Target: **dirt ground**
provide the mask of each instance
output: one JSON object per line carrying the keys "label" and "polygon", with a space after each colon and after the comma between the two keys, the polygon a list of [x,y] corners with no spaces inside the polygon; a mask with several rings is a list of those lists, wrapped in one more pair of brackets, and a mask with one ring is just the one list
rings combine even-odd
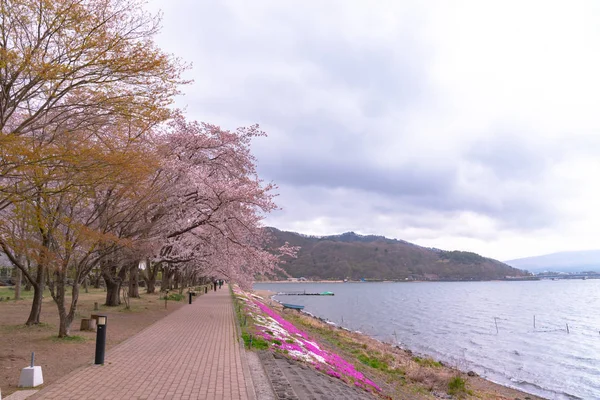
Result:
{"label": "dirt ground", "polygon": [[[71,340],[58,339],[58,316],[57,307],[48,293],[44,297],[40,326],[27,327],[24,324],[28,317],[31,305],[31,294],[25,293],[25,300],[12,300],[0,302],[0,389],[5,396],[17,390],[18,379],[22,368],[30,365],[31,352],[35,352],[35,365],[41,366],[45,385],[50,384],[79,367],[93,363],[95,350],[95,332],[79,331],[81,318],[88,318],[93,311],[95,301],[100,304],[99,311],[107,315],[107,351],[112,347],[137,333],[166,315],[182,306],[184,302],[169,301],[166,310],[164,301],[159,299],[159,294],[144,294],[140,287],[141,299],[131,299],[131,309],[126,311],[124,305],[117,307],[104,307],[105,292],[101,289],[90,289],[90,293],[81,293],[76,317],[71,327]],[[3,293],[7,289],[2,287]]]}

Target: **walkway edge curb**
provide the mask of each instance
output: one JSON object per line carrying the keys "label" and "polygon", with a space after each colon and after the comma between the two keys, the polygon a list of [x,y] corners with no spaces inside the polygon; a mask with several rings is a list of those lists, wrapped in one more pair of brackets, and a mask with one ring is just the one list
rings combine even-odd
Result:
{"label": "walkway edge curb", "polygon": [[232,289],[230,284],[229,287],[230,295],[232,299],[232,303],[236,336],[234,339],[237,341],[240,348],[240,356],[242,364],[242,368],[243,374],[245,378],[246,386],[247,393],[250,400],[257,400],[257,398],[254,386],[253,378],[248,365],[246,351],[243,340],[241,332],[240,322],[237,317],[237,314],[235,308],[235,297]]}

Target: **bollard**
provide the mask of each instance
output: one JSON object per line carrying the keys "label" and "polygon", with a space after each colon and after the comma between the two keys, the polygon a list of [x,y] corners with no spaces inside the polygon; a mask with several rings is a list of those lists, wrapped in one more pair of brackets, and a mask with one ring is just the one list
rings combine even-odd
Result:
{"label": "bollard", "polygon": [[43,384],[43,376],[41,366],[34,366],[35,355],[32,351],[31,356],[30,366],[22,369],[20,375],[18,387],[27,388],[36,387]]}
{"label": "bollard", "polygon": [[189,296],[189,303],[191,306],[192,302],[192,292],[190,292],[192,291],[188,292]]}
{"label": "bollard", "polygon": [[107,315],[97,315],[97,330],[96,341],[95,360],[94,364],[104,364],[105,351],[106,339],[106,335]]}

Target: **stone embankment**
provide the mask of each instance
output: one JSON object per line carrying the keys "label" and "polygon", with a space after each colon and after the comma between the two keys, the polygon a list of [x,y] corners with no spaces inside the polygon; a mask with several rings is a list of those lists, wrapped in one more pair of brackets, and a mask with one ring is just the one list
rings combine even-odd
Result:
{"label": "stone embankment", "polygon": [[338,379],[333,378],[323,373],[317,371],[303,363],[284,357],[277,353],[273,353],[269,351],[260,351],[259,356],[278,400],[302,400],[306,399],[323,400],[339,399],[354,400],[373,400],[374,396],[360,389],[351,386]]}

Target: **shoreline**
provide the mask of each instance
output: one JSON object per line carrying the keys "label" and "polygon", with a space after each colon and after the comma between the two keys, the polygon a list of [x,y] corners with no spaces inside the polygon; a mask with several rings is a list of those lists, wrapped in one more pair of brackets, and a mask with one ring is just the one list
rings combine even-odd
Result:
{"label": "shoreline", "polygon": [[[426,355],[421,354],[394,344],[387,343],[357,331],[353,331],[310,313],[302,311],[301,313],[282,313],[294,323],[299,322],[302,317],[312,320],[315,324],[320,325],[319,329],[329,329],[351,336],[353,340],[363,344],[384,349],[388,352],[409,360],[426,360],[428,364],[440,366],[427,373],[432,374],[429,378],[433,380],[441,380],[446,379],[448,375],[456,374],[457,372],[467,380],[469,387],[476,391],[476,398],[503,399],[521,399],[540,400],[546,398],[527,392],[522,389],[501,384],[480,376],[470,371],[465,371],[453,366],[449,366]],[[273,298],[278,294],[272,291],[263,289],[255,289],[253,292],[271,301],[271,306],[277,305],[277,310],[281,313],[279,301]],[[352,362],[360,364],[358,359],[352,358],[352,354],[338,344],[340,343],[327,343],[342,354],[346,355]],[[439,392],[432,392],[433,396],[438,397]]]}
{"label": "shoreline", "polygon": [[[543,279],[537,278],[535,279],[500,279],[478,280],[372,280],[362,281],[326,280],[311,280],[295,281],[283,280],[279,281],[275,280],[261,281],[255,281],[254,284],[311,284],[334,283],[351,283],[349,284],[358,283],[434,283],[438,282],[447,283],[466,283],[489,282],[538,282],[550,279]],[[562,280],[572,280],[570,279],[559,279]]]}

